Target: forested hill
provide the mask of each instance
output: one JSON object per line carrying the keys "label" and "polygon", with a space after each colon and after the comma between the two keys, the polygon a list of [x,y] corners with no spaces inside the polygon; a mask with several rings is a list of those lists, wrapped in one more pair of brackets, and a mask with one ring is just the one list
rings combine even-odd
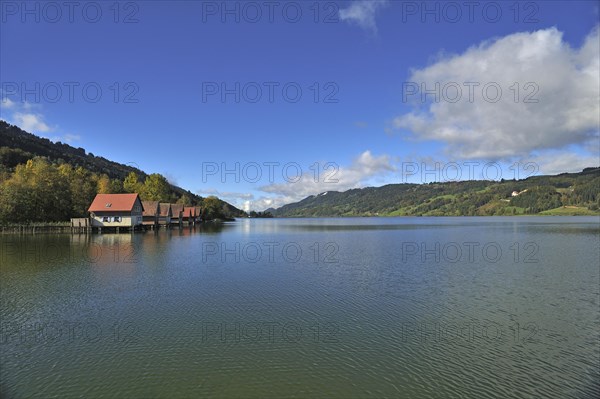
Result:
{"label": "forested hill", "polygon": [[[551,215],[590,215],[599,214],[600,202],[600,168],[587,168],[578,173],[565,173],[553,176],[534,176],[521,180],[485,181],[467,181],[423,184],[396,184],[358,189],[353,189],[343,192],[330,191],[305,198],[301,201],[269,210],[275,217],[399,216],[456,216],[540,214]],[[512,196],[513,191],[520,193],[516,196]]]}
{"label": "forested hill", "polygon": [[15,223],[62,221],[73,217],[86,216],[88,207],[96,193],[138,192],[143,200],[153,200],[205,207],[210,217],[218,218],[244,216],[244,212],[221,200],[213,197],[203,198],[189,191],[169,183],[166,178],[159,174],[148,174],[131,165],[121,164],[60,142],[56,143],[29,133],[0,119],[0,224]]}
{"label": "forested hill", "polygon": [[130,172],[134,172],[145,180],[146,174],[142,171],[130,165],[124,165],[87,152],[82,148],[76,148],[60,142],[55,143],[46,138],[42,138],[22,130],[18,127],[9,124],[0,119],[0,147],[2,151],[0,155],[1,164],[8,168],[13,168],[17,165],[35,157],[45,157],[52,161],[69,163],[74,167],[82,166],[89,171],[98,174],[106,174],[109,178],[124,180]]}

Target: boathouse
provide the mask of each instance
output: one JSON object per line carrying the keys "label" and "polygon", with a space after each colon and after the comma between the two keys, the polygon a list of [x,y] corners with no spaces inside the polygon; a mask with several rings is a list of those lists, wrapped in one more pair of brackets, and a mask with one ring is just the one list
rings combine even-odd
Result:
{"label": "boathouse", "polygon": [[159,211],[159,201],[141,201],[144,209],[143,214],[143,226],[154,226],[158,225]]}
{"label": "boathouse", "polygon": [[195,207],[184,207],[182,218],[182,221],[188,224],[189,225],[193,225],[195,222],[195,216],[196,218],[195,211]]}
{"label": "boathouse", "polygon": [[181,224],[183,220],[183,217],[184,205],[178,204],[171,204],[172,213],[171,220],[171,224]]}
{"label": "boathouse", "polygon": [[172,216],[173,215],[172,211],[172,207],[170,203],[160,203],[159,206],[159,210],[158,221],[159,225],[170,225]]}
{"label": "boathouse", "polygon": [[97,194],[89,208],[92,227],[109,227],[113,228],[128,227],[133,227],[142,225],[144,208],[138,194]]}

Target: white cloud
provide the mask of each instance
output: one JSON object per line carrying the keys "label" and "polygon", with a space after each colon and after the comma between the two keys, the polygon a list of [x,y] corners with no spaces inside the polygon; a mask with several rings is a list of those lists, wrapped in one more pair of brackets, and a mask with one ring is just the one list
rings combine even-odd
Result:
{"label": "white cloud", "polygon": [[13,101],[6,97],[3,97],[0,101],[0,107],[8,109],[14,108],[15,104]]}
{"label": "white cloud", "polygon": [[[290,181],[282,183],[276,183],[261,187],[260,190],[276,196],[263,197],[251,202],[253,209],[262,210],[271,207],[278,207],[285,204],[298,201],[308,196],[328,191],[345,191],[353,188],[364,187],[370,179],[379,178],[397,170],[388,155],[373,156],[370,151],[366,151],[361,154],[347,167],[341,167],[333,164],[327,168],[323,167],[316,179],[314,173],[307,173],[299,177],[298,181]],[[289,180],[296,180],[292,176]]]}
{"label": "white cloud", "polygon": [[584,168],[591,167],[600,167],[600,155],[584,155],[563,151],[549,151],[547,152],[522,162],[533,162],[539,166],[539,174],[552,175],[569,172],[567,173],[581,172]]}
{"label": "white cloud", "polygon": [[13,119],[14,123],[22,129],[28,132],[37,133],[35,134],[50,132],[55,129],[52,128],[43,121],[43,116],[39,114],[17,112],[13,114]]}
{"label": "white cloud", "polygon": [[377,33],[377,27],[375,19],[375,15],[378,10],[388,4],[388,0],[358,0],[351,3],[349,7],[339,10],[339,14],[340,20],[355,24],[364,29],[373,33]]}
{"label": "white cloud", "polygon": [[[589,34],[581,48],[573,48],[563,40],[562,33],[555,28],[514,34],[480,44],[467,50],[462,54],[441,59],[429,67],[412,71],[409,82],[424,83],[427,89],[432,89],[438,81],[442,87],[447,83],[456,82],[462,87],[462,97],[454,104],[441,97],[440,102],[417,103],[412,112],[397,117],[394,121],[395,128],[409,133],[408,137],[444,142],[446,152],[454,157],[474,159],[478,158],[497,159],[528,155],[537,150],[566,148],[571,143],[584,146],[598,139],[600,119],[600,46],[598,27]],[[499,101],[494,103],[484,100],[481,88],[488,82],[496,82],[503,91]],[[532,82],[540,89],[534,96],[536,103],[524,103],[525,96],[533,92],[536,86],[524,87],[528,82]],[[477,82],[481,85],[475,88],[473,101],[469,102],[468,89],[464,82]],[[520,92],[515,103],[515,91],[509,88],[519,82]],[[454,97],[456,91],[449,91],[447,98]],[[489,96],[494,97],[494,91],[490,88]]]}
{"label": "white cloud", "polygon": [[[54,142],[73,143],[81,140],[81,135],[72,133],[62,133],[58,126],[52,126],[47,123],[44,116],[39,111],[40,107],[39,104],[34,104],[26,102],[16,102],[7,97],[3,97],[0,102],[0,110],[2,110],[2,119],[11,124],[18,126],[23,130],[49,139]],[[11,118],[6,117],[7,112],[11,112]]]}
{"label": "white cloud", "polygon": [[247,199],[253,199],[254,197],[254,195],[250,193],[246,193],[228,192],[223,192],[222,195],[226,197],[231,197],[243,199],[249,200]]}
{"label": "white cloud", "polygon": [[259,211],[263,211],[267,209],[272,208],[276,209],[286,204],[295,202],[301,199],[301,198],[283,196],[271,197],[263,196],[254,200],[250,200],[244,201],[242,208],[247,212],[252,210]]}
{"label": "white cloud", "polygon": [[72,142],[81,140],[81,139],[80,135],[74,134],[66,134],[63,136],[63,140],[67,143],[72,143]]}
{"label": "white cloud", "polygon": [[205,197],[208,196],[217,196],[221,198],[227,198],[246,199],[250,199],[254,198],[254,195],[250,193],[231,192],[225,191],[220,191],[214,188],[205,188],[207,189],[197,190],[197,194]]}

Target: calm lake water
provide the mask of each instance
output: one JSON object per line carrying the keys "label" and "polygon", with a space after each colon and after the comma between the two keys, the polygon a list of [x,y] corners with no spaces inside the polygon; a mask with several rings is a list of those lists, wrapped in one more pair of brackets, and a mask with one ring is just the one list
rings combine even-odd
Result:
{"label": "calm lake water", "polygon": [[27,236],[0,236],[0,396],[4,398],[43,397],[171,398],[186,397],[438,397],[501,398],[516,397],[581,398],[600,396],[599,217],[461,217],[457,218],[243,219],[223,226],[131,234]]}

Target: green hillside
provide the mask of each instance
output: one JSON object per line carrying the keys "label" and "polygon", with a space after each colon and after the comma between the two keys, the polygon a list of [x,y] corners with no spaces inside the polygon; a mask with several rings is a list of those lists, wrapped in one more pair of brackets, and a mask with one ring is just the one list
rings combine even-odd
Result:
{"label": "green hillside", "polygon": [[[370,187],[342,192],[331,191],[308,197],[296,203],[286,205],[269,211],[278,217],[377,216],[476,216],[537,214],[548,215],[593,215],[600,214],[600,168],[587,168],[578,173],[565,173],[553,176],[534,176],[521,180],[483,181],[468,181],[421,184],[395,184],[378,187]],[[511,195],[514,190],[520,193],[517,197]]]}

